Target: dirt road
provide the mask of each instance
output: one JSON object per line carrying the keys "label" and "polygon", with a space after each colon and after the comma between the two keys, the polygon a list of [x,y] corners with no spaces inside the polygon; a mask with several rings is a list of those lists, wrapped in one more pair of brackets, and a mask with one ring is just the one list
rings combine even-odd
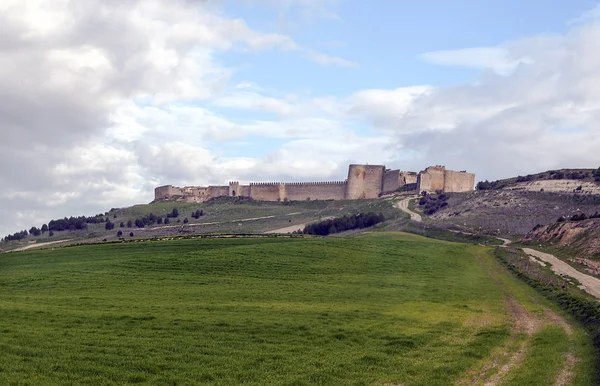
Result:
{"label": "dirt road", "polygon": [[565,262],[550,254],[541,252],[530,248],[523,248],[523,251],[527,254],[551,264],[551,268],[555,273],[565,275],[573,278],[579,281],[581,284],[580,288],[596,297],[600,299],[600,280],[577,270]]}
{"label": "dirt road", "polygon": [[408,208],[408,205],[410,200],[419,197],[417,196],[411,196],[413,197],[408,197],[400,201],[396,204],[396,207],[401,210],[410,215],[411,220],[419,222],[422,222],[422,216],[412,211]]}
{"label": "dirt road", "polygon": [[22,251],[35,248],[40,248],[46,246],[62,243],[68,242],[72,240],[73,239],[68,239],[66,240],[60,240],[51,242],[43,243],[36,243],[25,246],[8,251],[6,252],[13,252]]}

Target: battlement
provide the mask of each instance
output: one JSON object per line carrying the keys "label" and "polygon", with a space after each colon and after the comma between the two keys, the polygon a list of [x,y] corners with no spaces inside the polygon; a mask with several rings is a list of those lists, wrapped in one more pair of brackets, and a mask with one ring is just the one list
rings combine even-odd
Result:
{"label": "battlement", "polygon": [[347,183],[347,179],[343,181],[333,181],[311,182],[264,182],[250,183],[249,186],[278,186],[282,185],[287,186],[306,186],[329,185],[344,185]]}
{"label": "battlement", "polygon": [[465,171],[459,172],[448,170],[442,165],[431,166],[418,173],[410,171],[392,170],[388,169],[383,165],[369,165],[351,164],[348,170],[348,176],[347,180],[307,182],[253,182],[248,185],[240,185],[239,181],[229,181],[228,185],[220,186],[186,186],[182,188],[168,185],[155,188],[155,200],[163,200],[172,198],[198,202],[205,201],[213,197],[226,196],[242,196],[265,201],[331,200],[376,198],[385,193],[389,193],[417,185],[420,190],[468,191],[473,189],[474,175]]}

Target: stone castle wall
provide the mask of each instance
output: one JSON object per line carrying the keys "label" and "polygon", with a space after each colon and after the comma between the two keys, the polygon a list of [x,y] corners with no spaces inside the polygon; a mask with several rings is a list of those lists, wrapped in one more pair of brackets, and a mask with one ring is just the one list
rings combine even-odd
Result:
{"label": "stone castle wall", "polygon": [[420,192],[424,191],[429,192],[441,191],[446,192],[462,192],[474,190],[475,178],[475,174],[448,170],[443,166],[437,166],[430,167],[419,173],[417,180],[417,191]]}
{"label": "stone castle wall", "polygon": [[295,183],[282,183],[278,182],[258,183],[252,183],[248,185],[241,185],[236,181],[232,181],[226,186],[206,186],[202,187],[194,186],[181,188],[169,185],[155,188],[155,200],[162,200],[177,197],[182,197],[191,201],[202,202],[214,197],[227,196],[234,197],[239,196],[250,197],[256,200],[267,201],[281,201],[288,200],[293,201],[316,200],[368,199],[377,198],[383,193],[390,193],[400,190],[433,191],[440,190],[450,192],[457,192],[473,190],[475,174],[447,170],[442,166],[429,167],[420,173],[408,172],[397,170],[386,170],[384,165],[349,165],[347,181]]}
{"label": "stone castle wall", "polygon": [[347,187],[345,197],[347,199],[354,199],[377,198],[382,191],[385,166],[377,165],[350,165],[349,167]]}
{"label": "stone castle wall", "polygon": [[287,198],[292,201],[309,200],[342,200],[345,198],[346,186],[347,185],[346,181],[338,181],[334,182],[297,183],[285,184],[285,193]]}
{"label": "stone castle wall", "polygon": [[461,172],[447,170],[445,171],[444,190],[446,192],[461,192],[473,190],[475,185],[475,174],[471,173]]}
{"label": "stone castle wall", "polygon": [[279,190],[279,183],[252,183],[249,187],[249,197],[250,197],[256,200],[265,201],[276,201],[281,200]]}
{"label": "stone castle wall", "polygon": [[389,193],[397,190],[400,185],[400,170],[386,170],[385,172],[382,191],[385,193]]}

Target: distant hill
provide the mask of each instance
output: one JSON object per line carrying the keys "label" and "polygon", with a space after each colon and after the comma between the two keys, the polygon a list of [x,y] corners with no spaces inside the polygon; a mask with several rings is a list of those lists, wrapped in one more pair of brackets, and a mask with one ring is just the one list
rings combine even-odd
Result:
{"label": "distant hill", "polygon": [[567,169],[551,170],[535,174],[532,174],[493,181],[481,181],[477,183],[476,190],[498,190],[502,189],[567,193],[596,194],[600,194],[600,168],[596,169]]}

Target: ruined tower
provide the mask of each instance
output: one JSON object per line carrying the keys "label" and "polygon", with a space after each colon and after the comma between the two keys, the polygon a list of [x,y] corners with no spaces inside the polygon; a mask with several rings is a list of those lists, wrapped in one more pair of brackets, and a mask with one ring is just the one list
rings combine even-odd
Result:
{"label": "ruined tower", "polygon": [[349,166],[348,177],[347,181],[345,199],[354,199],[377,198],[382,191],[383,185],[383,178],[385,170],[385,166],[381,165],[358,165],[354,164]]}

